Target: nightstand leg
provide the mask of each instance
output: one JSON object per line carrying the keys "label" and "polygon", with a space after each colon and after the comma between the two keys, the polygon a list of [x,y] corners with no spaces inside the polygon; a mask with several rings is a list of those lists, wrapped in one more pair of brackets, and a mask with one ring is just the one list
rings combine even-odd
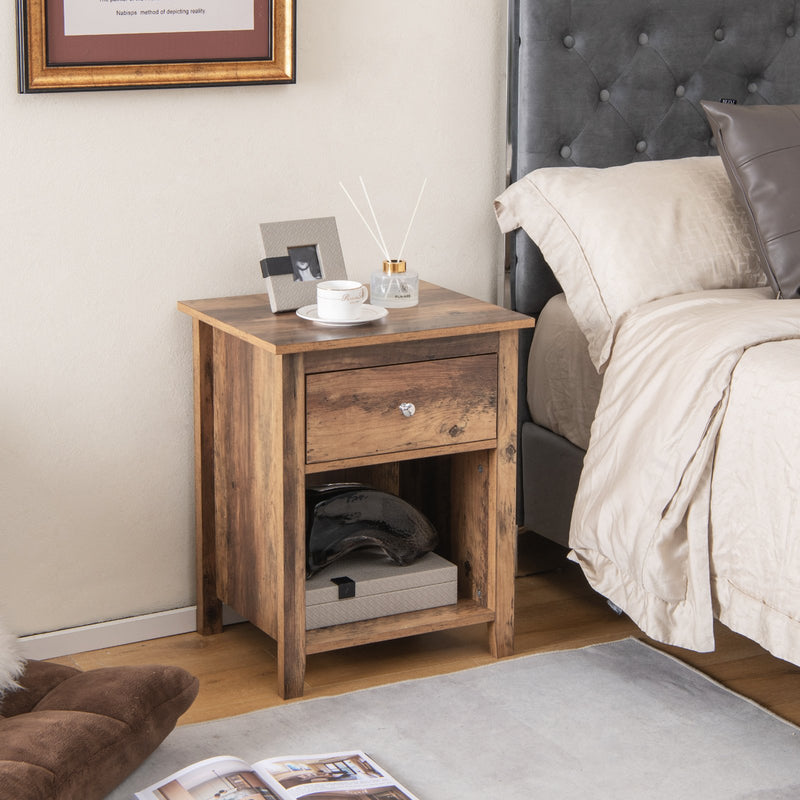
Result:
{"label": "nightstand leg", "polygon": [[303,641],[298,641],[297,637],[285,636],[278,640],[277,655],[277,670],[278,692],[283,699],[291,699],[301,697],[304,692],[305,668],[305,647]]}
{"label": "nightstand leg", "polygon": [[517,362],[518,332],[505,330],[500,336],[500,346],[498,354],[498,417],[497,448],[492,457],[496,483],[494,488],[496,500],[495,584],[494,607],[496,611],[495,621],[490,628],[490,645],[492,653],[496,658],[512,655],[514,651],[514,616],[516,548],[517,528],[516,524],[517,392]]}
{"label": "nightstand leg", "polygon": [[196,540],[196,628],[203,636],[222,632],[222,603],[216,595],[216,517],[214,463],[214,449],[213,348],[214,328],[195,319],[193,323],[195,474]]}
{"label": "nightstand leg", "polygon": [[[490,651],[495,658],[499,658],[514,655],[514,603],[515,597],[514,574],[514,566],[516,562],[514,541],[516,534],[516,526],[511,537],[505,531],[498,531],[497,568],[495,595],[495,621],[490,624]],[[512,565],[510,571],[507,567],[508,564]]]}
{"label": "nightstand leg", "polygon": [[285,699],[303,696],[306,660],[305,645],[305,485],[305,416],[303,412],[305,404],[303,361],[302,355],[281,357],[282,439],[279,452],[272,452],[272,458],[283,464],[282,476],[283,486],[283,522],[279,548],[281,565],[280,580],[282,586],[278,594],[279,611],[278,630],[278,690]]}
{"label": "nightstand leg", "polygon": [[[303,695],[306,662],[305,641],[305,581],[304,558],[305,549],[304,504],[300,502],[302,491],[304,499],[304,488],[289,480],[285,486],[284,529],[282,561],[283,569],[280,578],[283,585],[277,599],[281,605],[279,611],[277,646],[278,691],[285,700]],[[295,531],[298,535],[293,537],[290,533]]]}

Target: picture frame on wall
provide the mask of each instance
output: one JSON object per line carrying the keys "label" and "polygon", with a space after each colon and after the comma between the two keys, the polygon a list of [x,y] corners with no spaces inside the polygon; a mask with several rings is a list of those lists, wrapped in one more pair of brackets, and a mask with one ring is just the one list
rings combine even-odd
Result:
{"label": "picture frame on wall", "polygon": [[259,226],[263,257],[260,262],[262,275],[266,280],[270,308],[273,313],[298,309],[316,303],[316,286],[320,280],[340,280],[348,278],[334,216],[287,221],[263,223]]}
{"label": "picture frame on wall", "polygon": [[24,93],[55,91],[283,83],[295,83],[295,0],[201,0],[187,4],[176,0],[17,0],[19,92]]}

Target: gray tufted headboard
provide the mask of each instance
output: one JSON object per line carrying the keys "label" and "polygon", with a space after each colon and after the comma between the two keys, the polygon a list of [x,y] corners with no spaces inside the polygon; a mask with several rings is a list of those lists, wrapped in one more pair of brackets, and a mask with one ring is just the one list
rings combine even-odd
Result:
{"label": "gray tufted headboard", "polygon": [[[699,100],[733,99],[740,103],[800,103],[800,0],[510,0],[509,134],[511,149],[510,182],[539,167],[572,165],[601,167],[641,160],[703,155],[716,153]],[[536,247],[521,230],[509,242],[512,307],[535,316],[559,287]]]}

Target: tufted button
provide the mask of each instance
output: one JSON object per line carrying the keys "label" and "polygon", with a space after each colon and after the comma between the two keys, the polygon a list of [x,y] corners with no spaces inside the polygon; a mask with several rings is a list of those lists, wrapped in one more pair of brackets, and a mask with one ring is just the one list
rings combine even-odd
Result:
{"label": "tufted button", "polygon": [[575,38],[571,35],[565,35],[562,41],[564,46],[569,49],[573,48],[575,44]]}
{"label": "tufted button", "polygon": [[560,156],[564,159],[568,159],[571,157],[572,153],[571,147],[567,145],[563,145],[560,150]]}
{"label": "tufted button", "polygon": [[793,24],[789,24],[786,28],[786,35],[789,39],[794,37],[796,32],[795,25]]}
{"label": "tufted button", "polygon": [[608,90],[606,89],[602,89],[599,94],[599,98],[601,102],[606,102],[610,99],[610,94]]}
{"label": "tufted button", "polygon": [[638,153],[642,153],[645,152],[647,148],[647,144],[645,140],[640,140],[636,143],[635,148]]}
{"label": "tufted button", "polygon": [[679,98],[681,98],[685,96],[686,89],[685,88],[682,84],[680,84],[676,87],[675,92],[675,96]]}
{"label": "tufted button", "polygon": [[644,45],[648,44],[649,40],[649,38],[648,34],[643,32],[639,34],[638,41],[640,45]]}
{"label": "tufted button", "polygon": [[749,82],[747,86],[747,91],[752,94],[756,93],[758,91],[758,87],[757,83],[753,82]]}
{"label": "tufted button", "polygon": [[718,42],[722,42],[725,38],[725,33],[724,28],[720,27],[714,31],[714,39]]}

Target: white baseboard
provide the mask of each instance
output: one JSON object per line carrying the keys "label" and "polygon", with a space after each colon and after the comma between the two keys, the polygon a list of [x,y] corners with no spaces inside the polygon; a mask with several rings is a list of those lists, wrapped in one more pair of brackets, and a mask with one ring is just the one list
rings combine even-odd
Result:
{"label": "white baseboard", "polygon": [[[115,620],[45,633],[26,636],[19,639],[25,658],[41,660],[106,648],[195,631],[196,627],[196,606],[192,606],[173,610]],[[223,606],[223,624],[233,624],[245,620],[229,607]]]}

